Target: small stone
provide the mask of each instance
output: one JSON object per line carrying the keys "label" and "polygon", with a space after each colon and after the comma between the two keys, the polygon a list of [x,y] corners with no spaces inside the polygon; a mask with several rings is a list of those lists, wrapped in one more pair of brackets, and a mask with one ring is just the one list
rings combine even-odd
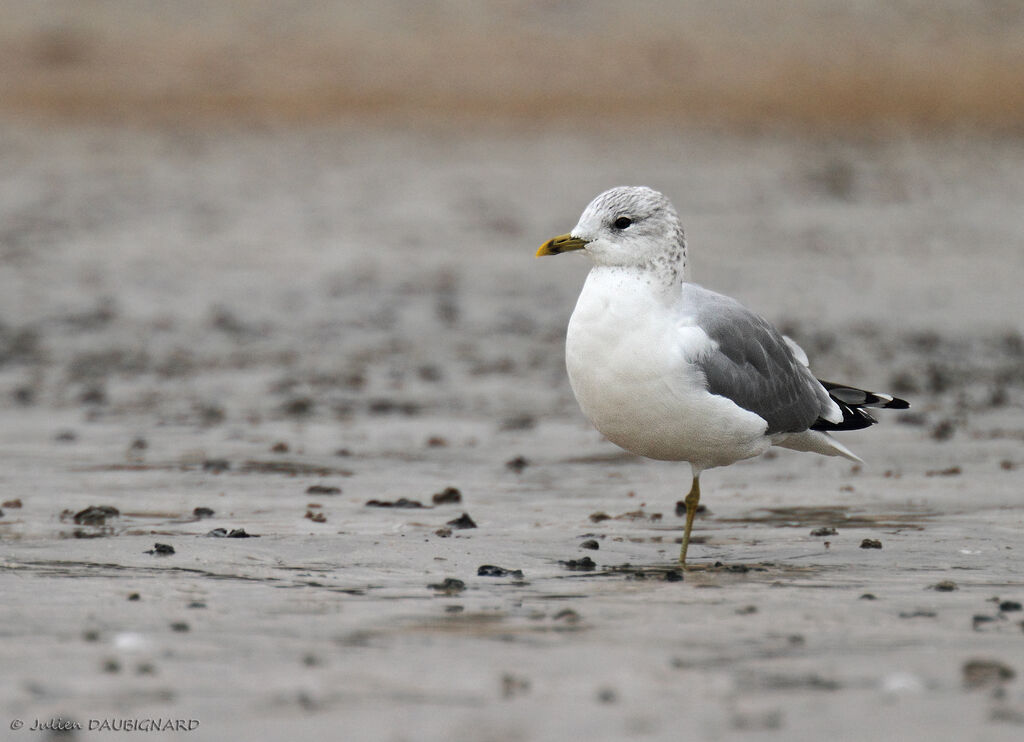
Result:
{"label": "small stone", "polygon": [[321,512],[316,512],[315,514],[312,510],[307,510],[304,517],[313,521],[317,523],[323,523],[327,521],[325,514]]}
{"label": "small stone", "polygon": [[319,495],[337,495],[341,493],[341,488],[334,486],[330,486],[315,484],[310,486],[305,490],[306,494]]}
{"label": "small stone", "polygon": [[463,513],[460,517],[447,522],[446,525],[456,529],[468,529],[477,528],[477,526],[468,513]]}
{"label": "small stone", "polygon": [[224,528],[218,527],[206,533],[206,537],[221,538],[227,537],[228,531]]}
{"label": "small stone", "polygon": [[185,622],[175,622],[170,625],[170,627],[173,631],[181,633],[188,632],[190,629],[189,625]]}
{"label": "small stone", "polygon": [[3,508],[18,509],[22,507],[22,501],[19,497],[15,499],[9,500],[3,502],[2,505]]}
{"label": "small stone", "polygon": [[1022,610],[1022,604],[1017,601],[1007,600],[999,603],[999,610],[1002,612],[1013,612]]}
{"label": "small stone", "polygon": [[219,458],[217,459],[206,459],[203,463],[203,470],[217,474],[229,470],[231,466],[230,462],[226,459]]}
{"label": "small stone", "polygon": [[612,518],[604,512],[597,512],[590,515],[589,518],[593,523],[598,523]]}
{"label": "small stone", "polygon": [[982,627],[996,620],[994,617],[982,614],[975,614],[972,618],[972,628],[976,631],[980,631]]}
{"label": "small stone", "polygon": [[666,582],[679,582],[684,581],[684,573],[680,570],[674,569],[666,572],[664,578]]}
{"label": "small stone", "polygon": [[119,513],[118,509],[111,506],[91,506],[73,515],[74,523],[81,525],[103,526],[107,517],[119,517]]}
{"label": "small stone", "polygon": [[560,564],[570,571],[594,571],[597,567],[596,563],[588,556],[585,556],[578,560],[574,559],[566,561],[560,561]]}
{"label": "small stone", "polygon": [[517,473],[521,473],[529,464],[529,461],[523,456],[519,455],[508,461],[504,464],[507,468]]}
{"label": "small stone", "polygon": [[957,584],[952,580],[943,580],[931,586],[934,590],[942,592],[951,592],[959,589]]}
{"label": "small stone", "polygon": [[466,590],[466,583],[458,578],[445,578],[441,583],[430,584],[426,587],[447,595],[454,595]]}
{"label": "small stone", "polygon": [[517,579],[521,579],[525,576],[522,570],[517,569],[511,570],[493,565],[481,565],[478,569],[477,575],[489,577],[512,577]]}
{"label": "small stone", "polygon": [[438,529],[433,533],[437,536],[441,538],[446,538],[452,536],[452,529],[448,527],[443,527]]}
{"label": "small stone", "polygon": [[450,486],[441,491],[432,495],[432,502],[436,505],[462,503],[462,497],[460,489]]}
{"label": "small stone", "polygon": [[385,501],[373,499],[366,502],[364,506],[371,507],[398,508],[404,508],[411,509],[424,507],[421,502],[402,497],[394,501]]}
{"label": "small stone", "polygon": [[736,609],[735,613],[738,615],[751,615],[757,613],[758,609],[756,605],[749,605]]}
{"label": "small stone", "polygon": [[589,539],[580,543],[579,547],[582,549],[597,550],[600,548],[599,542],[594,539]]}
{"label": "small stone", "polygon": [[212,517],[216,512],[210,508],[206,507],[196,507],[193,511],[193,516],[200,519]]}
{"label": "small stone", "polygon": [[966,662],[962,668],[963,683],[966,689],[974,689],[993,686],[997,686],[1014,678],[1016,673],[1011,667],[999,661],[983,659],[974,659]]}
{"label": "small stone", "polygon": [[570,624],[577,624],[583,619],[578,612],[570,608],[564,608],[552,617],[554,621],[563,621]]}
{"label": "small stone", "polygon": [[128,601],[138,601],[142,598],[138,592],[133,592],[128,595],[127,598]]}
{"label": "small stone", "polygon": [[288,453],[290,449],[289,445],[285,442],[277,442],[270,448],[271,452],[276,453]]}
{"label": "small stone", "polygon": [[227,533],[226,538],[249,538],[254,536],[247,533],[244,528],[239,529],[233,529]]}
{"label": "small stone", "polygon": [[874,594],[868,593],[860,595],[859,599],[864,600],[873,601],[878,599]]}
{"label": "small stone", "polygon": [[836,535],[838,534],[838,530],[833,527],[821,527],[814,529],[810,532],[810,536],[815,537],[822,537]]}
{"label": "small stone", "polygon": [[879,549],[883,548],[881,540],[873,539],[865,539],[860,543],[860,548],[865,549]]}
{"label": "small stone", "polygon": [[145,552],[145,553],[158,556],[167,556],[175,553],[175,549],[171,545],[159,543],[155,543],[153,549]]}

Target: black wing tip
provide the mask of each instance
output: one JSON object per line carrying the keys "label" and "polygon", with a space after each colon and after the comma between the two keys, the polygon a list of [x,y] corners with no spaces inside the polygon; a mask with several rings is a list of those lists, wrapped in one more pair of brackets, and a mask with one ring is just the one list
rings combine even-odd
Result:
{"label": "black wing tip", "polygon": [[865,428],[879,422],[863,408],[869,407],[891,409],[907,409],[911,406],[907,401],[887,394],[876,393],[844,385],[819,380],[831,398],[839,407],[843,415],[843,420],[837,423],[819,418],[811,428],[815,430],[827,431],[856,430]]}

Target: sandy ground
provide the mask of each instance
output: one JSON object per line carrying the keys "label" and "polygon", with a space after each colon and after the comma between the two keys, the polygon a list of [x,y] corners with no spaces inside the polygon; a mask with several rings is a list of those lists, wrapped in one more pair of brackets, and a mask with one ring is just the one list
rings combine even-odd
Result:
{"label": "sandy ground", "polygon": [[[88,729],[146,719],[197,721],[182,739],[617,740],[1019,739],[1024,733],[1024,583],[1022,249],[1024,147],[1019,140],[891,137],[856,141],[667,131],[472,130],[339,127],[207,131],[55,126],[6,121],[0,125],[0,551],[3,560],[0,698],[4,739],[48,739],[37,723],[79,724],[76,741],[149,736]],[[562,334],[587,265],[571,257],[534,261],[538,243],[571,227],[591,195],[619,183],[647,183],[671,195],[687,225],[697,280],[738,297],[798,338],[822,377],[900,393],[914,408],[845,438],[866,465],[786,452],[707,473],[690,573],[674,570],[688,468],[625,457],[590,428],[576,407],[562,369]],[[81,524],[73,517],[92,505],[117,509]],[[433,504],[432,495],[457,488],[461,503]],[[245,530],[253,539],[210,537],[217,528]],[[424,507],[367,507],[404,498]],[[501,577],[478,574],[483,564],[511,570]],[[465,512],[476,528],[452,526]]]}

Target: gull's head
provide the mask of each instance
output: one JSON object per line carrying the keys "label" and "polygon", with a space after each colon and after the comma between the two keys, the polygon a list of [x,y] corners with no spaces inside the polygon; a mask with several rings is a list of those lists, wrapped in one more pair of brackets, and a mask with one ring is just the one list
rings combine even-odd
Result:
{"label": "gull's head", "polygon": [[570,233],[556,237],[542,245],[537,252],[538,257],[583,249],[597,265],[658,268],[674,268],[680,272],[685,266],[686,243],[683,229],[675,209],[664,195],[648,187],[636,186],[623,186],[610,189],[599,195],[586,207],[577,224]]}

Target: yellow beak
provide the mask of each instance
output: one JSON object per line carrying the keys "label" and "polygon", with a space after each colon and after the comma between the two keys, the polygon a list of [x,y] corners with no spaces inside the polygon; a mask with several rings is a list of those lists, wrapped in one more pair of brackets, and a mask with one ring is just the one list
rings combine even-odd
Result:
{"label": "yellow beak", "polygon": [[536,257],[541,257],[551,255],[555,255],[566,252],[585,248],[587,244],[584,240],[573,237],[569,234],[565,234],[553,238],[542,245],[536,253]]}

